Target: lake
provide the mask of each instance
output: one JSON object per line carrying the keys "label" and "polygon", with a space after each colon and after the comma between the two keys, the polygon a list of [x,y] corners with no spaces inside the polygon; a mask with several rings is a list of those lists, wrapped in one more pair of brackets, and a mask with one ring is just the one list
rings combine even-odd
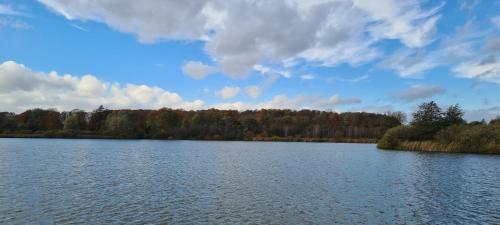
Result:
{"label": "lake", "polygon": [[72,223],[105,224],[139,223],[150,224],[329,224],[479,224],[500,224],[500,156],[463,154],[423,153],[379,150],[372,144],[305,143],[191,141],[28,139],[0,139],[0,224],[65,224]]}

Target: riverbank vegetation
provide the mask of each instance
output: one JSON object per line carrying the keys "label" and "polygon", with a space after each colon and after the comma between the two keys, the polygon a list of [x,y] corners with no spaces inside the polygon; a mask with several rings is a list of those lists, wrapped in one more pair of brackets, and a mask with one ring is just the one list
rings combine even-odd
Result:
{"label": "riverbank vegetation", "polygon": [[494,119],[487,123],[484,121],[466,123],[463,117],[463,112],[458,105],[451,106],[444,111],[434,102],[430,102],[421,104],[416,112],[412,114],[413,119],[409,125],[402,125],[389,129],[383,137],[378,141],[378,147],[382,149],[412,150],[419,151],[453,152],[482,153],[500,154],[500,118]]}
{"label": "riverbank vegetation", "polygon": [[101,106],[92,112],[85,112],[81,110],[75,110],[67,112],[57,112],[56,110],[32,109],[19,114],[5,112],[0,114],[0,137],[48,137],[71,138],[115,138],[138,139],[175,139],[198,140],[247,140],[270,141],[318,141],[375,143],[388,129],[402,124],[404,113],[393,113],[379,114],[359,112],[340,113],[311,110],[254,110],[242,111],[213,109],[194,111],[176,110],[164,108],[157,110],[110,110]]}

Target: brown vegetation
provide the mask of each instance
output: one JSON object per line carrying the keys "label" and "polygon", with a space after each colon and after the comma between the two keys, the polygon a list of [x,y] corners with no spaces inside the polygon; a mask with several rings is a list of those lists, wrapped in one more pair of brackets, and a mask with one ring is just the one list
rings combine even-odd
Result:
{"label": "brown vegetation", "polygon": [[401,124],[402,114],[398,113],[379,114],[358,112],[350,113],[341,113],[310,110],[250,110],[241,112],[232,110],[218,110],[214,109],[194,111],[176,110],[164,108],[157,110],[108,110],[103,107],[99,108],[89,113],[79,110],[60,113],[54,110],[32,109],[19,114],[9,113],[0,113],[0,137],[25,137],[98,138],[162,139],[209,140],[247,140],[270,141],[316,141],[373,143],[383,135],[387,129]]}
{"label": "brown vegetation", "polygon": [[420,105],[419,110],[413,114],[413,122],[409,125],[403,125],[389,129],[383,137],[378,141],[378,147],[382,149],[410,150],[415,151],[448,152],[475,153],[500,154],[500,118],[494,119],[488,124],[485,122],[471,122],[467,124],[462,118],[463,113],[457,105],[453,106],[443,113],[435,103],[431,102]]}

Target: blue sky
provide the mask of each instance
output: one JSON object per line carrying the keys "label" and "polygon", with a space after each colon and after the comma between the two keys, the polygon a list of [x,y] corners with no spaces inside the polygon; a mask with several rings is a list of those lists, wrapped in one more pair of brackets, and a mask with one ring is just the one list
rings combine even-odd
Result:
{"label": "blue sky", "polygon": [[466,111],[466,118],[470,120],[489,119],[500,114],[500,2],[467,0],[445,1],[394,0],[372,1],[364,0],[300,1],[290,0],[268,1],[223,1],[217,0],[195,1],[107,1],[103,0],[87,1],[53,0],[27,1],[0,0],[0,98],[1,110],[18,112],[35,107],[69,110],[75,108],[91,110],[102,104],[111,108],[157,108],[164,107],[194,109],[214,108],[229,109],[281,108],[379,112],[394,111],[411,112],[420,102],[434,100],[444,106],[459,103]]}

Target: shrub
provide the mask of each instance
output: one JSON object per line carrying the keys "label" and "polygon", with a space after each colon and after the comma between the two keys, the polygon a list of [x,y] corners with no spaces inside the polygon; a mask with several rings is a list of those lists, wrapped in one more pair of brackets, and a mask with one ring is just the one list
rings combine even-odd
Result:
{"label": "shrub", "polygon": [[399,126],[389,129],[379,141],[377,146],[382,149],[395,149],[399,148],[399,145],[402,140],[411,140],[414,138],[416,130],[413,126],[401,125],[403,126]]}
{"label": "shrub", "polygon": [[452,125],[441,130],[435,135],[434,140],[442,144],[449,144],[453,142],[457,139],[457,137],[463,130],[467,129],[467,126],[461,125]]}
{"label": "shrub", "polygon": [[466,152],[489,153],[500,153],[500,124],[496,124],[492,125],[478,125],[470,126],[459,134],[454,142],[457,146],[457,150],[461,152]]}
{"label": "shrub", "polygon": [[494,119],[490,120],[489,124],[492,125],[496,124],[500,124],[500,116],[498,116]]}

